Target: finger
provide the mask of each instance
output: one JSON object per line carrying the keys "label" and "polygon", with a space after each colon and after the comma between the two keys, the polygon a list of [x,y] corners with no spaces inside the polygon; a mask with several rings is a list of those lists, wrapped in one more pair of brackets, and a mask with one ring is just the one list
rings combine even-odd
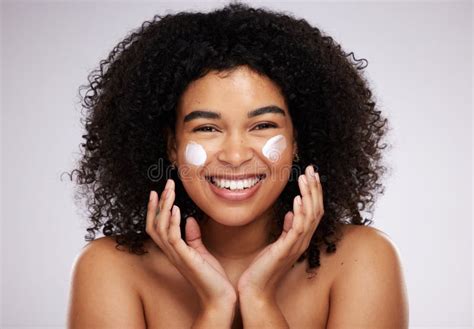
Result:
{"label": "finger", "polygon": [[306,168],[305,174],[309,182],[309,188],[311,193],[312,205],[312,216],[305,222],[309,225],[307,228],[307,233],[301,240],[301,244],[298,245],[296,251],[299,255],[306,250],[313,235],[318,225],[323,212],[322,209],[322,188],[318,179],[319,175],[314,171],[314,167],[311,165]]}
{"label": "finger", "polygon": [[161,242],[163,251],[175,262],[179,262],[180,261],[169,241],[169,223],[171,215],[171,209],[173,205],[174,200],[174,196],[173,181],[169,179],[167,183],[168,188],[168,192],[167,192],[164,200],[162,200],[161,207],[157,216],[158,220],[157,228],[156,229],[158,237]]}
{"label": "finger", "polygon": [[162,241],[164,247],[162,248],[164,252],[173,264],[179,269],[183,267],[189,269],[189,264],[192,264],[193,258],[193,251],[188,247],[186,245],[182,239],[179,224],[181,216],[180,210],[178,206],[173,205],[170,217],[170,224],[169,231]]}
{"label": "finger", "polygon": [[284,218],[283,231],[283,233],[287,234],[291,228],[293,224],[293,220],[294,214],[290,211],[288,211]]}
{"label": "finger", "polygon": [[[181,239],[174,244],[174,249],[180,257],[180,260],[187,269],[194,272],[195,276],[187,278],[193,282],[197,282],[196,285],[208,285],[208,277],[215,275],[216,270],[224,279],[229,280],[222,266],[207,249],[204,245],[201,238],[201,231],[197,220],[193,217],[187,217],[185,225],[185,237],[187,244]],[[226,295],[228,292],[217,292]]]}
{"label": "finger", "polygon": [[151,191],[149,200],[147,208],[146,223],[146,231],[153,240],[159,246],[162,251],[164,247],[162,242],[157,232],[157,227],[159,215],[157,214],[158,210],[158,193],[155,191]]}
{"label": "finger", "polygon": [[316,183],[317,188],[319,193],[318,192],[318,196],[317,200],[318,206],[316,214],[320,216],[320,220],[324,213],[324,205],[323,190],[322,185],[320,181],[320,178],[319,173],[315,173]]}
{"label": "finger", "polygon": [[293,224],[293,220],[294,214],[290,211],[288,211],[284,217],[284,220],[282,232],[279,237],[278,240],[284,240],[287,235]]}
{"label": "finger", "polygon": [[[309,203],[312,205],[310,206],[311,210],[305,218],[304,224],[305,226],[305,231],[304,235],[301,240],[301,242],[298,246],[296,250],[299,254],[301,250],[299,248],[305,249],[305,245],[306,246],[313,235],[316,228],[318,224],[317,221],[317,213],[319,210],[319,196],[320,192],[317,185],[317,180],[315,174],[313,165],[306,166],[305,175],[308,182],[306,186],[309,191],[310,197],[306,199],[306,201],[311,200]],[[303,198],[303,203],[305,201]]]}
{"label": "finger", "polygon": [[[190,226],[188,220],[185,228],[186,236],[193,240],[190,248],[184,241],[181,236],[180,226],[179,228],[181,217],[180,207],[173,205],[171,211],[169,223],[169,229],[165,239],[165,244],[167,247],[167,256],[172,258],[174,263],[179,265],[181,267],[191,268],[195,267],[196,261],[200,259],[199,255],[193,249],[195,249],[201,252],[208,252],[201,240],[201,236],[199,227],[196,223],[194,227],[192,222]],[[169,200],[164,202],[165,206]]]}
{"label": "finger", "polygon": [[164,189],[161,194],[161,197],[159,198],[158,207],[160,209],[162,209],[163,203],[165,199],[166,201],[167,193],[168,195],[170,185],[172,180],[170,179],[168,179],[165,185]]}
{"label": "finger", "polygon": [[286,236],[284,241],[285,247],[288,252],[288,255],[292,255],[297,253],[304,240],[304,236],[305,230],[303,226],[303,219],[305,215],[303,211],[303,206],[301,202],[301,198],[302,197],[298,196],[294,198],[293,204],[293,208],[292,227]]}
{"label": "finger", "polygon": [[309,222],[310,226],[314,226],[314,224],[317,218],[316,217],[316,213],[318,212],[319,204],[319,194],[318,183],[315,174],[314,169],[312,165],[309,165],[306,170],[306,174],[309,184],[309,188],[311,193],[313,216],[311,217]]}
{"label": "finger", "polygon": [[[281,233],[279,237],[273,244],[274,249],[280,251],[280,253],[286,257],[290,254],[290,250],[292,249],[292,245],[296,240],[294,236],[288,236],[288,231],[292,230],[294,214],[290,210],[285,214],[284,219],[283,228]],[[259,254],[254,258],[258,258]],[[264,248],[261,253],[265,251]]]}
{"label": "finger", "polygon": [[[217,270],[218,270],[219,264],[215,264],[215,259],[209,252],[205,246],[202,241],[201,232],[199,225],[194,217],[187,217],[185,225],[185,237],[187,244],[181,239],[175,242],[173,246],[175,251],[179,255],[182,262],[188,266],[192,267],[197,265],[201,267],[204,260],[206,256],[207,262]],[[212,258],[207,258],[206,255],[210,255]]]}
{"label": "finger", "polygon": [[185,231],[185,235],[186,241],[188,245],[189,246],[197,251],[201,254],[206,254],[210,252],[207,249],[204,245],[202,241],[201,231],[199,225],[194,217],[188,217],[186,223]]}
{"label": "finger", "polygon": [[158,229],[157,230],[163,240],[167,242],[168,238],[167,239],[169,225],[169,221],[171,213],[171,209],[173,204],[175,195],[174,192],[174,184],[173,180],[169,179],[167,183],[167,192],[165,197],[162,201],[161,206],[159,209]]}
{"label": "finger", "polygon": [[311,219],[313,216],[313,209],[314,205],[309,186],[307,175],[304,174],[299,177],[298,182],[302,196],[303,210],[305,216],[302,219],[302,226],[306,232],[311,224]]}
{"label": "finger", "polygon": [[181,233],[179,225],[180,223],[181,215],[179,207],[175,205],[172,206],[171,215],[169,229],[167,234],[167,238],[166,240],[169,247],[168,252],[172,258],[176,265],[176,263],[182,264],[182,258],[180,254],[177,249],[178,244],[185,244],[181,237]]}
{"label": "finger", "polygon": [[301,196],[300,197],[299,195],[294,198],[293,203],[293,213],[294,215],[292,219],[292,226],[288,233],[288,236],[289,240],[294,240],[298,238],[299,238],[299,236],[303,234],[304,230],[302,219],[304,216],[302,203]]}
{"label": "finger", "polygon": [[170,222],[168,235],[170,244],[174,245],[177,241],[182,240],[180,226],[181,219],[181,215],[179,207],[175,205],[173,205],[172,209]]}
{"label": "finger", "polygon": [[147,207],[146,224],[146,231],[149,235],[153,234],[154,226],[154,222],[156,214],[156,210],[157,202],[156,197],[157,199],[157,194],[153,189],[150,193],[150,195]]}

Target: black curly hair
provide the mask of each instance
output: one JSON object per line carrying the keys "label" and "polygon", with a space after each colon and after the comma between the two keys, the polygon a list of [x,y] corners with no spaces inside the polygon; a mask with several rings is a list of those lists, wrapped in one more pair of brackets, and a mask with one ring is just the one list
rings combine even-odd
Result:
{"label": "black curly hair", "polygon": [[[377,192],[384,193],[384,188],[379,181],[388,168],[381,164],[381,151],[388,146],[380,142],[388,130],[387,121],[375,107],[376,102],[361,71],[368,65],[365,59],[357,60],[352,53],[345,53],[336,41],[303,19],[261,8],[256,9],[240,2],[233,2],[209,13],[195,12],[181,12],[162,16],[156,15],[122,40],[88,77],[89,84],[81,86],[79,93],[85,87],[87,91],[81,98],[83,108],[87,110],[83,123],[85,130],[81,158],[68,177],[77,183],[76,198],[84,199],[92,225],[87,228],[86,242],[93,240],[101,228],[104,235],[114,237],[118,247],[125,244],[129,251],[138,255],[145,253],[144,242],[151,237],[144,231],[149,190],[162,191],[168,177],[176,181],[176,204],[182,209],[181,231],[183,237],[185,218],[192,215],[199,219],[204,214],[188,196],[176,172],[171,170],[166,148],[168,133],[173,133],[178,100],[189,83],[202,77],[211,71],[226,72],[244,65],[267,76],[279,86],[288,106],[292,121],[297,130],[297,143],[300,160],[294,164],[300,170],[313,163],[320,174],[324,195],[324,215],[307,249],[297,261],[300,262],[307,258],[310,269],[320,266],[320,247],[325,243],[327,252],[335,252],[343,224],[370,225],[373,221],[366,218],[362,221],[361,211],[372,213]],[[296,179],[290,179],[275,204],[275,223],[281,233],[285,213],[292,209],[292,199],[300,193]],[[269,240],[274,241],[278,235],[272,234]]]}

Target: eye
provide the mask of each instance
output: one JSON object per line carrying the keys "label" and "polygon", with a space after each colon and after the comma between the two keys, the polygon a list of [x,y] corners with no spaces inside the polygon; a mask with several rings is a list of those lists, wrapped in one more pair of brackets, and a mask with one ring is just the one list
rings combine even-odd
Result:
{"label": "eye", "polygon": [[[203,126],[201,127],[200,127],[193,129],[193,132],[213,132],[217,131],[216,128],[215,128],[211,126]],[[274,128],[278,127],[274,124],[270,123],[262,123],[255,126],[255,129],[260,130],[268,128]],[[259,128],[261,129],[256,129]]]}
{"label": "eye", "polygon": [[[276,128],[276,125],[271,123],[261,123],[263,124],[259,124],[255,127],[257,128],[258,127],[263,127],[262,129],[266,129],[265,128],[265,127],[274,128]],[[261,130],[261,129],[257,129],[257,130]]]}
{"label": "eye", "polygon": [[202,127],[201,127],[193,129],[193,132],[201,131],[204,132],[212,132],[214,131],[210,131],[213,129],[217,131],[214,127],[210,126],[204,126]]}

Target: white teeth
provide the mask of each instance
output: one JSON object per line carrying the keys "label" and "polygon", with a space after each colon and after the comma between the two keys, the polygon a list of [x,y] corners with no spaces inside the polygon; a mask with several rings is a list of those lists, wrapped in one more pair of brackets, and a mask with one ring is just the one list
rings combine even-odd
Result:
{"label": "white teeth", "polygon": [[252,187],[253,186],[257,183],[258,183],[261,178],[257,177],[248,179],[234,180],[230,180],[220,179],[213,177],[211,177],[211,183],[212,183],[220,188],[226,188],[232,190],[240,190]]}

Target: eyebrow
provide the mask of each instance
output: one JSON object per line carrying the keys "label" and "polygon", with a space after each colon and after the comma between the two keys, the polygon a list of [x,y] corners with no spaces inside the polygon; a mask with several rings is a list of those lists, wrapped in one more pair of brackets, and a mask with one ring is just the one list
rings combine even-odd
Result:
{"label": "eyebrow", "polygon": [[[194,119],[202,118],[213,119],[221,119],[222,117],[220,113],[207,110],[197,110],[191,112],[184,117],[184,122],[188,122]],[[279,114],[286,117],[285,111],[279,107],[274,105],[270,105],[272,106],[267,106],[255,109],[247,113],[247,117],[250,118],[268,113],[274,113]]]}

